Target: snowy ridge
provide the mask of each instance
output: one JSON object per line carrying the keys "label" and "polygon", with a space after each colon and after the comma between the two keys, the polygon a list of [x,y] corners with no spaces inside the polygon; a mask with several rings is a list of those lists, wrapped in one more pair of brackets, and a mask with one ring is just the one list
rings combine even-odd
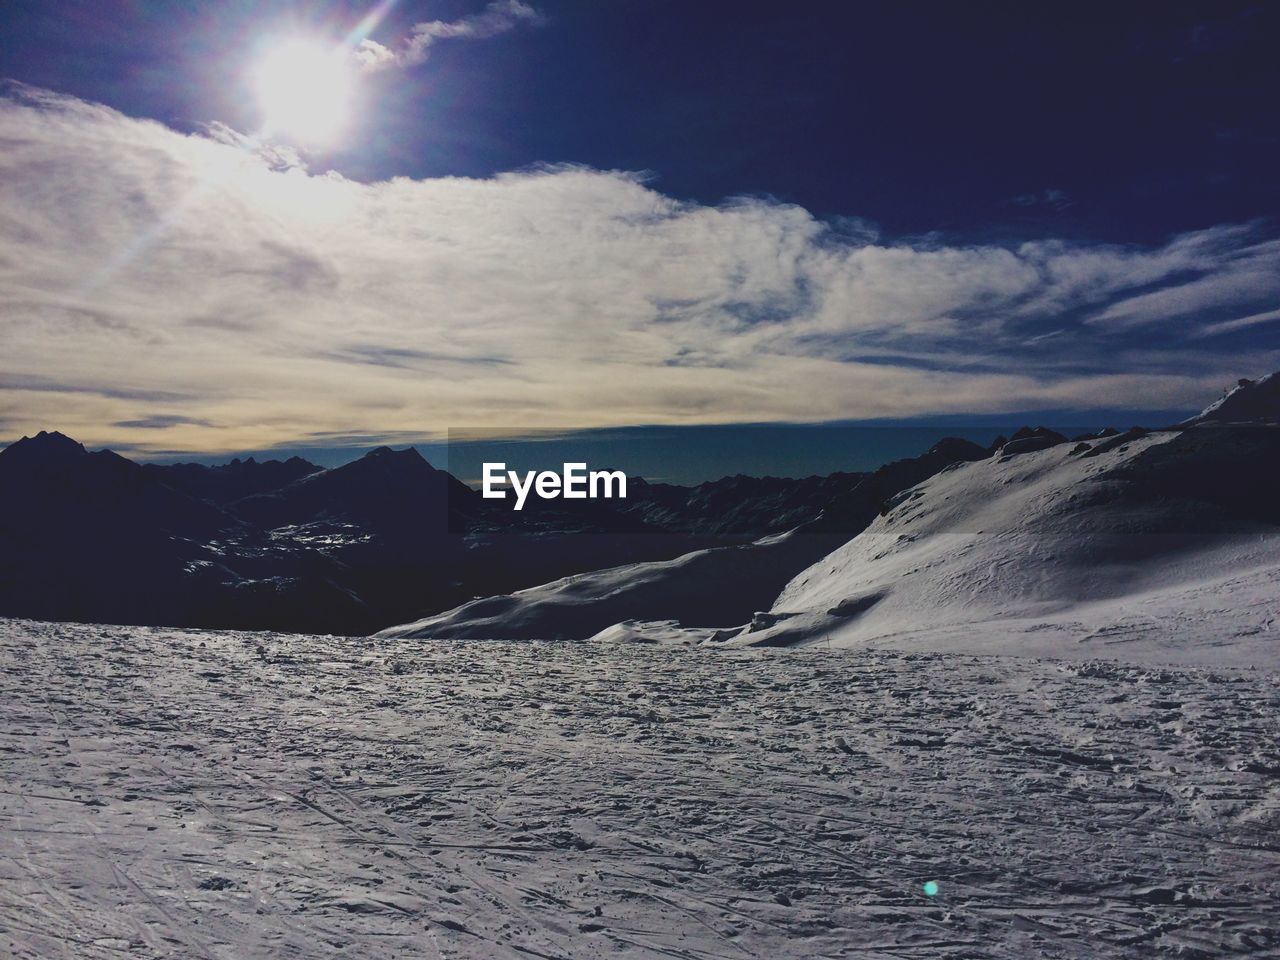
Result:
{"label": "snowy ridge", "polygon": [[1280,371],[1263,377],[1255,381],[1242,379],[1221,398],[1213,403],[1198,415],[1185,421],[1184,426],[1224,423],[1280,423]]}
{"label": "snowy ridge", "polygon": [[[378,636],[456,639],[586,639],[594,636],[612,642],[689,642],[727,637],[732,631],[714,629],[739,626],[774,598],[793,574],[830,552],[871,521],[886,498],[952,464],[984,458],[989,451],[966,440],[946,437],[919,456],[893,461],[866,475],[835,474],[820,515],[785,532],[764,537],[752,543],[700,550],[669,560],[634,563],[571,576],[511,594],[474,600],[455,609],[381,632]],[[730,478],[730,486],[738,486],[738,478]],[[677,624],[694,629],[683,633]]]}
{"label": "snowy ridge", "polygon": [[792,579],[768,612],[732,642],[745,644],[858,646],[884,643],[913,649],[1029,653],[1075,656],[1118,655],[1115,643],[1122,640],[1124,656],[1190,662],[1280,662],[1280,633],[1270,601],[1280,589],[1280,540],[1260,486],[1237,474],[1260,448],[1275,456],[1275,437],[1266,432],[1196,431],[1124,436],[1088,444],[1059,444],[1043,450],[957,466],[914,488],[859,536]]}
{"label": "snowy ridge", "polygon": [[[584,639],[624,620],[664,618],[691,627],[737,627],[767,598],[776,596],[791,574],[829,552],[844,538],[840,535],[792,531],[743,545],[712,548],[690,553],[672,560],[635,563],[572,576],[510,594],[474,600],[450,611],[378,633],[381,638],[491,639],[522,640]],[[619,639],[620,633],[614,630],[609,639]]]}

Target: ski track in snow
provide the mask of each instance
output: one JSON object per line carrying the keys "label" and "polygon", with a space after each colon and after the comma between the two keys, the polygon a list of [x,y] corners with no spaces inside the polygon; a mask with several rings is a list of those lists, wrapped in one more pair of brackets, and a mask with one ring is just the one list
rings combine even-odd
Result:
{"label": "ski track in snow", "polygon": [[[644,957],[899,957],[1280,956],[1280,676],[1258,671],[871,651],[678,650],[592,644],[436,643],[0,621],[0,956],[17,958]],[[938,898],[923,895],[924,881],[940,883]]]}

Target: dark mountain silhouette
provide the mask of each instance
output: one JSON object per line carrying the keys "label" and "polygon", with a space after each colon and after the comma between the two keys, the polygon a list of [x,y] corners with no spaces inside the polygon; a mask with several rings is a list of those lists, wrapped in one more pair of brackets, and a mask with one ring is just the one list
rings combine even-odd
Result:
{"label": "dark mountain silhouette", "polygon": [[1034,428],[1024,427],[1015,432],[1009,439],[1000,445],[999,451],[1002,455],[1009,456],[1032,452],[1050,447],[1067,441],[1067,437],[1049,428],[1041,426]]}
{"label": "dark mountain silhouette", "polygon": [[226,504],[256,494],[268,492],[323,469],[299,457],[292,457],[285,461],[271,460],[260,462],[250,457],[244,460],[236,459],[221,465],[207,465],[192,463],[180,463],[168,465],[146,464],[143,469],[171,488],[188,495],[217,504]]}
{"label": "dark mountain silhouette", "polygon": [[442,535],[448,532],[450,513],[458,520],[478,514],[482,501],[480,495],[445,471],[434,468],[413,448],[397,451],[382,446],[346,465],[313,473],[272,490],[238,499],[231,505],[237,513],[262,528],[317,522],[369,522],[406,535]]}
{"label": "dark mountain silhouette", "polygon": [[34,437],[22,439],[0,451],[0,513],[9,529],[30,529],[51,533],[61,529],[127,529],[137,536],[153,529],[187,537],[206,537],[237,522],[222,510],[173,490],[139,465],[110,451],[87,452],[82,445],[58,432],[41,432]]}
{"label": "dark mountain silhouette", "polygon": [[282,462],[239,461],[220,466],[142,466],[108,451],[93,453],[63,434],[43,432],[0,451],[0,614],[38,618],[360,634],[456,604],[477,594],[513,589],[556,576],[638,559],[677,554],[706,542],[680,534],[667,535],[596,502],[577,512],[544,505],[517,515],[428,464],[416,451],[380,448],[353,462],[327,471],[297,458]]}
{"label": "dark mountain silhouette", "polygon": [[133,622],[139,610],[156,622],[181,621],[188,607],[186,570],[202,553],[200,544],[242,532],[241,522],[215,506],[174,491],[136,464],[107,450],[90,454],[80,444],[59,433],[42,432],[0,450],[0,610],[16,615],[53,619],[96,619]]}
{"label": "dark mountain silhouette", "polygon": [[1197,416],[1183,422],[1183,426],[1241,423],[1266,424],[1280,424],[1280,371],[1255,380],[1240,379],[1235,387]]}

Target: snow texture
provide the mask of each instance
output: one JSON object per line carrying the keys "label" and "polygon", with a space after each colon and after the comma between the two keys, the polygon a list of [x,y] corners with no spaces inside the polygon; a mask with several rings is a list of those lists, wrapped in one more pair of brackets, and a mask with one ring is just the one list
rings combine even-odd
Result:
{"label": "snow texture", "polygon": [[1280,954],[1275,902],[1280,892],[1280,681],[1273,672],[855,650],[660,649],[624,644],[438,643],[0,621],[0,955],[17,960],[140,958],[788,958],[1264,957]]}

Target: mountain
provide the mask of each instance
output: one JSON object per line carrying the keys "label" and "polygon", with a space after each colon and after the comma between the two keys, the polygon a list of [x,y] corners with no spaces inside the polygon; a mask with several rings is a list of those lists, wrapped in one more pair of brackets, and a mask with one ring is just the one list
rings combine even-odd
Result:
{"label": "mountain", "polygon": [[[499,594],[562,577],[625,564],[667,560],[698,549],[746,543],[780,523],[813,519],[861,474],[792,481],[733,478],[695,490],[665,486],[661,493],[677,506],[655,506],[636,477],[637,501],[535,501],[518,514],[501,501],[488,501],[411,450],[377,449],[347,465],[325,470],[297,457],[284,461],[235,460],[219,467],[190,464],[140,466],[107,450],[93,453],[61,433],[41,433],[0,450],[0,615],[129,623],[362,634],[446,610],[477,596]],[[701,522],[721,511],[731,520],[722,524]]]}
{"label": "mountain", "polygon": [[63,434],[43,432],[17,441],[0,452],[0,614],[54,620],[274,629],[291,628],[366,628],[373,625],[366,603],[341,583],[344,567],[322,551],[281,545],[231,510],[171,487],[166,473],[148,469],[110,451],[90,452]]}
{"label": "mountain", "polygon": [[1149,432],[1136,429],[1107,438],[1010,454],[1008,444],[992,458],[945,471],[899,496],[890,510],[856,538],[794,577],[768,611],[731,642],[755,645],[874,645],[971,652],[1022,652],[1040,655],[1104,655],[1117,650],[1156,659],[1247,663],[1276,659],[1274,598],[1280,594],[1280,503],[1273,480],[1280,472],[1280,431],[1274,424],[1275,377],[1243,385],[1181,429]]}
{"label": "mountain", "polygon": [[176,492],[135,463],[110,451],[88,452],[82,445],[58,432],[41,432],[34,437],[25,437],[0,451],[0,517],[7,529],[32,531],[50,535],[66,530],[127,529],[137,535],[152,530],[185,537],[203,537],[235,525],[235,520],[219,509]]}
{"label": "mountain", "polygon": [[[690,487],[634,482],[629,498],[616,509],[643,517],[646,522],[656,528],[706,534],[760,536],[784,532],[821,519],[823,531],[857,532],[868,523],[886,497],[956,461],[978,459],[988,455],[990,450],[960,438],[944,438],[922,455],[892,462],[870,472],[843,472],[797,479],[736,475]],[[1021,440],[1025,431],[1019,431],[1014,440]]]}
{"label": "mountain", "polygon": [[[1224,617],[1261,636],[1268,628],[1254,594],[1273,587],[1271,551],[1280,514],[1273,487],[1280,461],[1276,375],[1240,384],[1199,416],[1173,429],[1098,432],[1071,440],[1046,427],[1024,428],[986,448],[954,438],[873,471],[797,479],[729,477],[688,488],[633,479],[627,501],[533,502],[520,514],[479,494],[410,450],[377,449],[347,465],[325,470],[303,460],[140,466],[107,450],[93,453],[59,432],[25,437],[0,452],[0,615],[150,624],[446,637],[671,639],[687,628],[737,644],[797,645],[919,642],[940,630],[967,631],[967,644],[1044,646],[1087,606],[1093,624],[1163,609],[1212,634],[1213,619],[1194,607],[1230,590],[1243,591]],[[1014,621],[1038,634],[1009,640]]]}
{"label": "mountain", "polygon": [[818,529],[849,534],[859,533],[882,511],[888,499],[942,470],[958,464],[985,459],[992,451],[962,438],[946,437],[919,456],[893,461],[860,478],[858,482],[830,502],[815,522]]}
{"label": "mountain", "polygon": [[131,623],[362,633],[470,596],[455,574],[458,549],[430,549],[424,541],[444,537],[447,502],[472,498],[474,492],[425,462],[415,451],[378,450],[347,466],[325,471],[297,458],[282,462],[235,461],[225,466],[144,467],[108,451],[92,453],[63,434],[42,432],[0,450],[0,613],[24,617]]}
{"label": "mountain", "polygon": [[567,577],[513,593],[477,599],[445,612],[380,632],[380,638],[547,640],[584,640],[617,622],[637,617],[668,618],[686,627],[713,627],[738,624],[752,615],[762,596],[776,595],[793,572],[832,550],[844,537],[797,530],[748,544],[725,546],[690,552],[674,559],[627,564]]}
{"label": "mountain", "polygon": [[639,477],[631,480],[627,499],[615,507],[620,512],[640,518],[650,527],[701,534],[757,536],[785,531],[814,519],[835,500],[844,495],[867,475],[862,473],[837,472],[829,475],[794,479],[737,475],[688,487],[659,483],[648,483]]}
{"label": "mountain", "polygon": [[[1128,656],[1159,660],[1245,663],[1276,660],[1274,597],[1280,594],[1280,502],[1273,479],[1280,474],[1280,434],[1276,416],[1277,376],[1242,384],[1188,424],[1166,430],[1106,430],[1070,440],[1047,428],[1025,428],[985,449],[955,439],[856,479],[824,505],[822,515],[789,533],[742,547],[705,550],[670,561],[606,569],[485,600],[383,632],[386,637],[589,638],[618,642],[715,642],[751,646],[886,646],[958,652],[1022,652],[1038,655],[1104,656],[1122,648]],[[661,509],[687,509],[688,498],[672,497]],[[822,535],[838,542],[827,552]]]}
{"label": "mountain", "polygon": [[90,453],[80,444],[57,432],[41,432],[33,437],[25,437],[0,451],[0,610],[11,615],[56,619],[101,619],[135,622],[134,612],[145,607],[162,621],[179,618],[187,605],[184,570],[201,555],[200,544],[240,530],[239,520],[219,508],[174,491],[138,465],[109,451]]}
{"label": "mountain", "polygon": [[145,464],[143,469],[171,488],[196,498],[222,505],[256,494],[268,492],[321,470],[317,465],[295,456],[285,461],[271,460],[260,462],[251,457],[244,460],[237,458],[223,465],[207,465],[192,463],[179,463],[167,465]]}
{"label": "mountain", "polygon": [[1209,425],[1241,423],[1264,424],[1280,424],[1280,372],[1270,374],[1255,381],[1242,379],[1220,399],[1205,409],[1202,413],[1184,422],[1182,426]]}
{"label": "mountain", "polygon": [[[896,461],[867,474],[835,474],[829,485],[818,482],[765,480],[750,483],[743,477],[682,491],[663,507],[683,525],[709,490],[722,495],[726,487],[757,493],[756,504],[773,502],[777,515],[799,521],[793,530],[746,544],[734,544],[690,552],[671,560],[622,565],[560,579],[511,594],[474,600],[457,608],[382,632],[379,636],[504,639],[585,639],[625,619],[674,620],[686,627],[731,627],[746,620],[785,585],[793,574],[837,547],[878,515],[888,497],[945,467],[988,456],[988,450],[966,441],[948,437],[920,456]],[[784,497],[788,483],[798,492],[794,500]],[[726,513],[743,501],[731,500],[724,504]]]}
{"label": "mountain", "polygon": [[1039,450],[1065,442],[1067,438],[1064,435],[1042,426],[1035,428],[1024,427],[1015,432],[1008,440],[994,446],[1004,455],[1013,455]]}
{"label": "mountain", "polygon": [[361,522],[378,526],[384,534],[402,535],[443,534],[448,531],[450,517],[461,518],[477,513],[482,498],[447,472],[434,468],[412,447],[399,451],[382,446],[343,466],[312,473],[270,491],[243,497],[230,504],[237,514],[264,528],[315,522]]}

